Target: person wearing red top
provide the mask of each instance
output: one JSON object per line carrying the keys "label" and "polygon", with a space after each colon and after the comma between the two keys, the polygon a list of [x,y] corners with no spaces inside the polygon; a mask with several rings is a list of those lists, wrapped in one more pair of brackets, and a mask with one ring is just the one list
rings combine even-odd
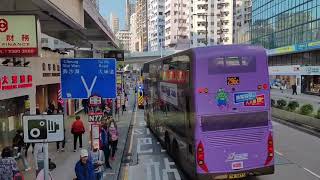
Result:
{"label": "person wearing red top", "polygon": [[80,116],[76,116],[76,120],[74,121],[72,125],[71,132],[73,134],[74,138],[74,152],[76,152],[77,140],[79,137],[80,148],[82,148],[82,134],[86,133],[85,132],[85,129],[83,123],[80,118]]}

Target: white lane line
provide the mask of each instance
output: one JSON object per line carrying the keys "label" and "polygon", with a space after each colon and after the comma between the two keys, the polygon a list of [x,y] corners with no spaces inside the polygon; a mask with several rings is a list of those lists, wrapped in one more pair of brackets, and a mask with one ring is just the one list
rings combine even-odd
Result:
{"label": "white lane line", "polygon": [[275,153],[281,156],[285,156],[283,154],[277,151],[275,151]]}
{"label": "white lane line", "polygon": [[[133,140],[134,130],[135,132],[134,126],[136,123],[136,111],[134,114],[134,118],[132,131],[130,139],[130,143],[128,153],[131,153],[132,151]],[[137,107],[136,108],[137,110]]]}
{"label": "white lane line", "polygon": [[317,174],[306,168],[302,168],[305,170],[310,173],[316,177],[320,179],[320,175]]}
{"label": "white lane line", "polygon": [[147,135],[150,135],[150,131],[147,127],[146,131],[147,129]]}

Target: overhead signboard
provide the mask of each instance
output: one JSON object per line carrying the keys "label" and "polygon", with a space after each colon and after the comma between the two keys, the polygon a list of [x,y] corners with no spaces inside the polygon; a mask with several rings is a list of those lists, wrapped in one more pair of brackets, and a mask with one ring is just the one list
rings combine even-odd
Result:
{"label": "overhead signboard", "polygon": [[36,16],[32,15],[0,15],[0,57],[27,57],[38,56],[38,36],[37,38],[38,32],[38,24]]}
{"label": "overhead signboard", "polygon": [[61,79],[62,97],[68,99],[84,99],[88,98],[93,94],[99,94],[103,98],[116,98],[116,61],[114,58],[98,59],[86,59],[88,58],[79,59],[61,59]]}
{"label": "overhead signboard", "polygon": [[29,115],[27,116],[23,116],[24,138],[24,142],[28,143],[47,142],[55,142],[62,141],[64,138],[64,119],[63,115]]}

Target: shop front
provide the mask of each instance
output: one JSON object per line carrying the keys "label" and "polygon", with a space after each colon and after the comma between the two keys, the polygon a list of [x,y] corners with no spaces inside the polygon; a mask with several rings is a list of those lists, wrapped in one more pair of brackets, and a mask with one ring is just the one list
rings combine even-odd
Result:
{"label": "shop front", "polygon": [[302,68],[302,93],[320,96],[320,66],[306,66]]}
{"label": "shop front", "polygon": [[33,76],[31,73],[30,68],[24,67],[16,67],[0,66],[0,151],[3,147],[12,145],[12,139],[17,129],[22,128],[22,117],[24,113],[35,112],[35,106],[36,108],[35,99],[35,92],[34,87]]}
{"label": "shop front", "polygon": [[292,89],[292,85],[296,84],[297,86],[297,90],[298,94],[302,93],[316,95],[320,95],[320,66],[306,66],[294,65],[292,66],[270,66],[269,68],[270,82],[270,87],[273,89]]}
{"label": "shop front", "polygon": [[292,89],[293,84],[294,85],[297,85],[297,90],[298,94],[301,93],[301,70],[300,66],[271,66],[269,67],[269,71],[270,87],[273,89],[278,89],[285,90]]}

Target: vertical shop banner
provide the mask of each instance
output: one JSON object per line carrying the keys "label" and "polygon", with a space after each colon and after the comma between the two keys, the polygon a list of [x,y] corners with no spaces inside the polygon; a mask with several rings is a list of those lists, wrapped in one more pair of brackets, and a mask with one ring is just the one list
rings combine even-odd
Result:
{"label": "vertical shop banner", "polygon": [[0,15],[0,57],[29,57],[38,56],[38,24],[36,16],[32,15]]}

